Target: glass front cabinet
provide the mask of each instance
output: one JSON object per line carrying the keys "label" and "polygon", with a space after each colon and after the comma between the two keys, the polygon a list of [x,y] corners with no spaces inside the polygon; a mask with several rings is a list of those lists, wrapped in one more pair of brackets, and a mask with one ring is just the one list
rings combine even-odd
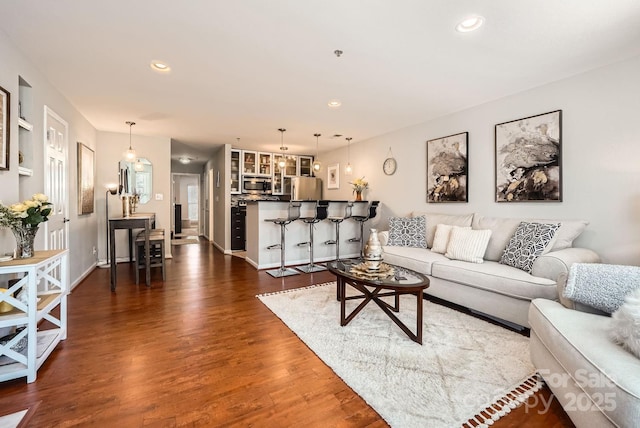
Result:
{"label": "glass front cabinet", "polygon": [[231,161],[230,180],[231,194],[240,194],[241,190],[241,179],[240,174],[241,168],[240,164],[241,160],[241,151],[233,149],[231,151]]}
{"label": "glass front cabinet", "polygon": [[258,152],[258,169],[257,174],[263,176],[272,176],[273,172],[272,160],[273,156],[272,153]]}
{"label": "glass front cabinet", "polygon": [[285,161],[284,176],[287,177],[291,177],[296,176],[298,172],[297,163],[298,157],[294,155],[289,155],[285,157]]}
{"label": "glass front cabinet", "polygon": [[280,167],[279,164],[283,157],[281,154],[273,154],[273,168],[272,191],[272,195],[284,195],[283,178],[283,168]]}
{"label": "glass front cabinet", "polygon": [[242,153],[242,173],[246,175],[257,175],[257,152],[253,151],[249,151],[243,150]]}
{"label": "glass front cabinet", "polygon": [[312,171],[313,157],[309,156],[299,156],[298,159],[298,175],[303,176],[313,176]]}

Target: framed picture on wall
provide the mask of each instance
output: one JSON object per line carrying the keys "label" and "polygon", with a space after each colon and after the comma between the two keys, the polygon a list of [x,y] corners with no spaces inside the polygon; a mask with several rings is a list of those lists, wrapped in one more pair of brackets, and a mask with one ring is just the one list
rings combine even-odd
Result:
{"label": "framed picture on wall", "polygon": [[327,189],[339,189],[339,164],[332,164],[327,167]]}
{"label": "framed picture on wall", "polygon": [[9,170],[9,146],[10,142],[9,138],[10,116],[10,93],[0,86],[0,170]]}
{"label": "framed picture on wall", "polygon": [[495,156],[496,202],[555,201],[562,202],[562,170],[561,166],[562,138],[562,110],[550,112],[495,125]]}
{"label": "framed picture on wall", "polygon": [[78,172],[78,212],[80,215],[94,213],[94,151],[78,141],[77,146]]}
{"label": "framed picture on wall", "polygon": [[468,131],[427,141],[427,203],[452,202],[468,202]]}

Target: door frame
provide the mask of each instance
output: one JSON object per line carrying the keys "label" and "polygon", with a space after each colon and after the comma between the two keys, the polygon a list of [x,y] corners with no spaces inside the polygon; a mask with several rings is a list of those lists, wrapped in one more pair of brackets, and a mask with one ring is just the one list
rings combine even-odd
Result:
{"label": "door frame", "polygon": [[175,229],[175,194],[176,176],[188,176],[197,178],[198,188],[198,199],[199,207],[198,211],[199,215],[198,224],[198,232],[201,236],[203,232],[203,197],[202,199],[203,190],[202,175],[197,173],[171,173],[171,231],[173,236]]}

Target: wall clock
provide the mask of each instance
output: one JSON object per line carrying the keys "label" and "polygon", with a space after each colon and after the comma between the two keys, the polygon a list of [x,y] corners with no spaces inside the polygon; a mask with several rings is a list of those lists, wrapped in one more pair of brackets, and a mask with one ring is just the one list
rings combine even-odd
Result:
{"label": "wall clock", "polygon": [[383,172],[387,175],[392,175],[396,172],[397,166],[397,162],[393,155],[390,147],[389,150],[388,157],[384,160],[383,165]]}
{"label": "wall clock", "polygon": [[391,175],[395,173],[397,168],[397,163],[395,159],[396,158],[391,157],[386,159],[385,160],[383,164],[383,170],[386,175]]}

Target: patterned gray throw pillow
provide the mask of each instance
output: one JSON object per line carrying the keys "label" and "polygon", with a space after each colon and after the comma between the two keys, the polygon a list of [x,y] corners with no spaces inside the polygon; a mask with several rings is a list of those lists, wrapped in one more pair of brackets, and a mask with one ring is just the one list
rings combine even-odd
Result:
{"label": "patterned gray throw pillow", "polygon": [[427,248],[426,237],[426,219],[423,215],[416,217],[405,218],[397,217],[391,217],[389,220],[389,238],[388,245],[395,246],[422,248]]}
{"label": "patterned gray throw pillow", "polygon": [[532,223],[528,222],[521,222],[503,253],[499,263],[508,265],[522,270],[531,273],[534,261],[542,254],[553,238],[557,230],[561,224]]}

